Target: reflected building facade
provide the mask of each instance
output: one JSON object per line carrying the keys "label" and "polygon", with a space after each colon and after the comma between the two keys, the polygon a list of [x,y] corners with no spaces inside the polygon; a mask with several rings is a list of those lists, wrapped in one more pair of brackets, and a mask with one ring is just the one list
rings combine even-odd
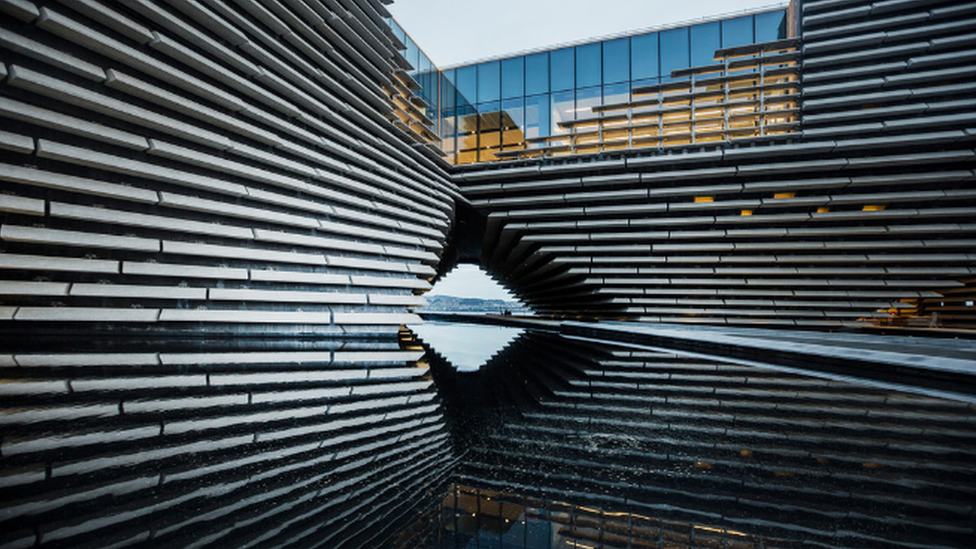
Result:
{"label": "reflected building facade", "polygon": [[971,404],[887,390],[877,386],[749,366],[666,350],[617,345],[529,330],[476,372],[459,372],[432,356],[432,372],[443,393],[457,446],[468,449],[460,461],[452,487],[440,505],[440,512],[424,519],[428,529],[422,540],[400,547],[429,548],[513,547],[524,549],[557,549],[578,547],[785,548],[826,547],[966,547],[975,531],[972,454],[976,449],[976,416]]}

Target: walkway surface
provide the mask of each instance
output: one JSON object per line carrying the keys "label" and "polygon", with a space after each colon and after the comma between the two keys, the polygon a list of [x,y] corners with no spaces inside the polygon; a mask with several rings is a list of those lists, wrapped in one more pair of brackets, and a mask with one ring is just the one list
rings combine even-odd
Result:
{"label": "walkway surface", "polygon": [[738,361],[829,372],[940,390],[976,395],[976,333],[943,329],[866,331],[831,332],[622,322],[591,322],[556,320],[519,316],[422,313],[429,320],[488,323],[556,331],[565,335],[660,347],[721,357]]}

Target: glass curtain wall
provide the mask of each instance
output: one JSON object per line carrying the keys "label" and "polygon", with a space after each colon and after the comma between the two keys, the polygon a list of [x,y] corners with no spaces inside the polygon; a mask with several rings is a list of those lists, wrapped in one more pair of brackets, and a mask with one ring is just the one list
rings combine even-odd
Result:
{"label": "glass curtain wall", "polygon": [[[440,71],[409,35],[392,18],[387,21],[394,34],[406,47],[402,52],[412,69],[406,72],[422,87],[416,92],[427,104],[421,109],[432,124],[429,128],[433,133],[443,136],[445,131],[440,114],[445,104],[450,104],[452,109],[456,91],[444,82]],[[453,128],[447,128],[448,132],[453,132]]]}
{"label": "glass curtain wall", "polygon": [[591,107],[603,104],[625,103],[631,99],[631,90],[672,80],[672,71],[713,63],[714,50],[787,38],[787,14],[785,8],[722,20],[666,29],[456,67],[438,72],[419,48],[391,21],[394,29],[407,45],[407,60],[418,69],[412,73],[424,89],[423,95],[431,104],[428,118],[436,121],[443,148],[452,164],[495,161],[505,150],[524,150],[559,144],[543,138],[569,133],[559,123],[594,118]]}

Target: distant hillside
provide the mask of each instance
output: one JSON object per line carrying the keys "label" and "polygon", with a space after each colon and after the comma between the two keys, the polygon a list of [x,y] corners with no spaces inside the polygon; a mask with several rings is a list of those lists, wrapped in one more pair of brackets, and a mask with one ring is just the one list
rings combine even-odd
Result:
{"label": "distant hillside", "polygon": [[428,305],[420,311],[443,312],[474,312],[501,313],[506,310],[516,313],[529,311],[516,301],[507,301],[496,299],[485,299],[448,296],[427,296]]}

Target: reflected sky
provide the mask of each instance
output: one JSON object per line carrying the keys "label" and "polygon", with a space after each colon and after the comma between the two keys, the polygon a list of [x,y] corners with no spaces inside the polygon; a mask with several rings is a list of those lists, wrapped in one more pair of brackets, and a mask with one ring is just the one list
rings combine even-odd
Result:
{"label": "reflected sky", "polygon": [[427,343],[459,371],[464,372],[476,371],[482,366],[488,363],[491,358],[508,346],[508,344],[524,332],[522,328],[468,324],[456,324],[436,322],[428,322],[422,325],[411,326],[410,328],[423,342]]}

